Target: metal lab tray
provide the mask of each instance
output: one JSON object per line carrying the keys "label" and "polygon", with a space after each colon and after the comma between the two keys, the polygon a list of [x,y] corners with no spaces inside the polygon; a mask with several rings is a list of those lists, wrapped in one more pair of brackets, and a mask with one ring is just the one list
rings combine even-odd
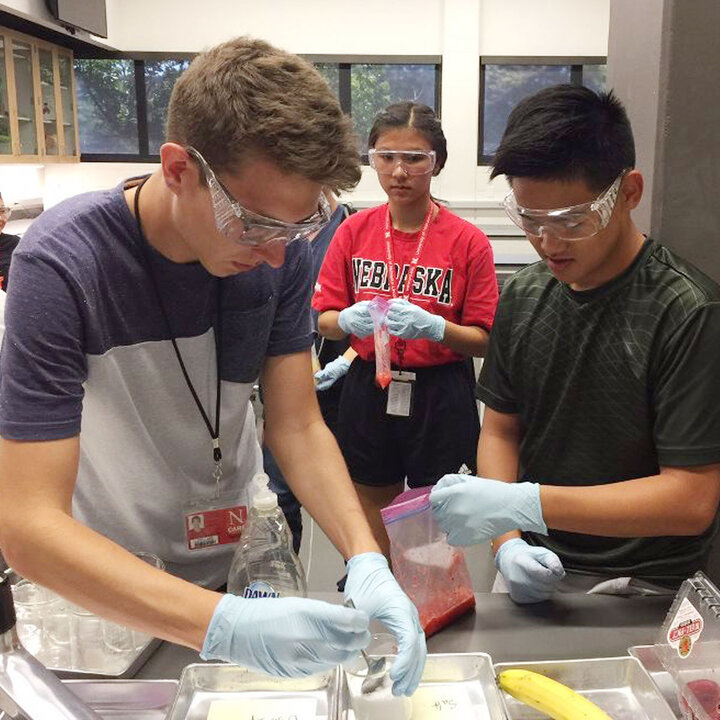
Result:
{"label": "metal lab tray", "polygon": [[[162,640],[149,636],[147,641],[140,647],[124,653],[114,653],[108,649],[103,655],[104,664],[103,668],[80,665],[75,666],[55,664],[40,655],[39,661],[61,678],[76,679],[101,679],[106,678],[119,679],[132,678],[161,644]],[[89,637],[99,645],[102,644],[101,621],[99,617],[94,616],[97,620],[93,635]],[[7,570],[12,585],[16,583],[23,578],[12,570]],[[48,650],[45,643],[42,649]],[[35,652],[28,651],[35,656]]]}
{"label": "metal lab tray", "polygon": [[206,720],[212,702],[220,700],[281,700],[311,698],[316,701],[316,719],[336,720],[338,716],[338,702],[340,675],[340,668],[299,679],[277,678],[233,665],[223,664],[190,664],[183,670],[177,695],[166,720]]}
{"label": "metal lab tray", "polygon": [[48,666],[55,674],[64,679],[80,679],[85,680],[109,678],[114,679],[124,679],[133,678],[162,642],[159,638],[151,638],[142,648],[133,652],[124,654],[118,654],[115,665],[109,665],[101,671],[80,667],[73,668]]}
{"label": "metal lab tray", "polygon": [[[164,720],[177,692],[178,682],[173,680],[65,680],[69,687],[105,720]],[[0,712],[0,720],[4,720],[5,715]]]}
{"label": "metal lab tray", "polygon": [[676,683],[671,674],[666,671],[662,665],[657,655],[654,645],[641,645],[629,647],[628,651],[630,655],[637,658],[651,677],[660,692],[679,720],[684,717],[680,709],[678,701],[678,688]]}
{"label": "metal lab tray", "polygon": [[[467,699],[472,707],[472,715],[467,716],[467,720],[507,720],[495,679],[491,657],[484,653],[463,653],[459,654],[428,654],[419,690],[427,688],[431,690],[435,699],[442,703],[443,690],[450,690],[450,696],[458,697],[458,693]],[[346,675],[343,671],[341,690],[339,720],[354,720],[355,715],[352,710]],[[438,712],[438,717],[443,717],[442,711],[448,713],[448,717],[457,717],[460,710],[456,709],[456,714],[450,715],[448,708]],[[378,720],[383,719],[378,713]]]}
{"label": "metal lab tray", "polygon": [[[674,714],[637,658],[626,655],[626,657],[519,663],[506,663],[494,665],[496,674],[511,668],[523,668],[545,675],[562,683],[580,693],[599,706],[615,720],[676,720]],[[503,692],[501,694],[509,720],[536,720],[547,717]]]}

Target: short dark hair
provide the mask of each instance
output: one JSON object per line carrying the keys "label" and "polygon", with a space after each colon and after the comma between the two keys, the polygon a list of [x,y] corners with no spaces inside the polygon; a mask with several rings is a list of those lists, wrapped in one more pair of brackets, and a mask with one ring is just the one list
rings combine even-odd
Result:
{"label": "short dark hair", "polygon": [[389,105],[375,117],[369,134],[368,143],[369,148],[373,148],[382,133],[391,129],[403,127],[412,128],[422,133],[426,138],[436,154],[436,164],[433,174],[437,175],[444,166],[447,158],[447,142],[440,121],[434,111],[427,105],[421,103],[405,101]]}
{"label": "short dark hair", "polygon": [[599,192],[609,186],[622,171],[635,166],[635,148],[631,126],[624,107],[612,91],[597,93],[585,87],[565,84],[546,88],[521,101],[511,112],[501,141],[492,161],[491,179],[504,173],[509,179],[516,177],[567,180],[583,179],[590,189]]}

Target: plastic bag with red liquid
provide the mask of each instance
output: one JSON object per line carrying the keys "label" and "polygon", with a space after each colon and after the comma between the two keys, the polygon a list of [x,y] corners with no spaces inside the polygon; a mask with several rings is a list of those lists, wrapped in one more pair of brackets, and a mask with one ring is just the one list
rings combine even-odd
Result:
{"label": "plastic bag with red liquid", "polygon": [[369,310],[374,326],[374,336],[376,371],[376,384],[384,389],[391,383],[391,353],[389,333],[387,323],[387,315],[389,307],[389,302],[385,297],[376,296],[370,301]]}
{"label": "plastic bag with red liquid", "polygon": [[446,536],[434,520],[429,503],[430,487],[409,490],[399,495],[390,506],[382,509],[381,513],[390,541],[393,572],[399,584],[417,607],[423,629],[428,637],[475,607],[475,598],[463,549],[449,546]]}

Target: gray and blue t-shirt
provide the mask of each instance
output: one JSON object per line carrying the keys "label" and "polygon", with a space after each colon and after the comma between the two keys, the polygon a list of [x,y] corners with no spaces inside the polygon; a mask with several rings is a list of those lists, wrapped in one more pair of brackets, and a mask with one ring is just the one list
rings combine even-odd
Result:
{"label": "gray and blue t-shirt", "polygon": [[182,513],[184,502],[193,497],[209,497],[214,489],[210,436],[183,377],[148,272],[144,252],[149,257],[170,324],[192,382],[209,418],[214,419],[216,392],[215,322],[218,284],[222,295],[221,429],[224,475],[221,491],[236,488],[243,502],[245,484],[262,465],[249,397],[265,357],[304,351],[312,344],[310,308],[312,261],[307,243],[291,243],[282,268],[265,266],[218,281],[198,263],[174,263],[144,243],[120,187],[76,196],[43,213],[28,230],[13,257],[12,284],[6,307],[6,332],[0,355],[0,435],[8,439],[40,442],[80,435],[81,458],[73,502],[74,517],[132,551],[153,551],[167,562],[169,571],[194,582],[214,587],[224,582],[234,545],[188,551]]}

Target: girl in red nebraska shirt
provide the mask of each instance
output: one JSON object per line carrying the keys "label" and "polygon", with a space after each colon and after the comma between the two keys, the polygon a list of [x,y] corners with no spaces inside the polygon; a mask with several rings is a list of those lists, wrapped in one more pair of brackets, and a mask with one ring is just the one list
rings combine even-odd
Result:
{"label": "girl in red nebraska shirt", "polygon": [[[430,193],[431,178],[440,172],[447,158],[446,140],[437,117],[428,106],[407,101],[390,106],[376,117],[369,138],[369,156],[389,203],[353,215],[340,226],[333,239],[320,272],[312,305],[319,313],[319,333],[335,341],[350,335],[352,348],[357,354],[351,365],[338,359],[335,374],[349,367],[339,407],[338,439],[360,498],[378,542],[389,557],[389,543],[378,511],[403,490],[406,476],[410,487],[432,485],[444,474],[462,471],[474,472],[479,426],[473,376],[466,358],[484,355],[498,297],[492,250],[486,237],[479,229],[434,202]],[[391,336],[393,380],[386,390],[375,385],[373,326],[367,306],[376,295],[391,299],[387,323]]]}

